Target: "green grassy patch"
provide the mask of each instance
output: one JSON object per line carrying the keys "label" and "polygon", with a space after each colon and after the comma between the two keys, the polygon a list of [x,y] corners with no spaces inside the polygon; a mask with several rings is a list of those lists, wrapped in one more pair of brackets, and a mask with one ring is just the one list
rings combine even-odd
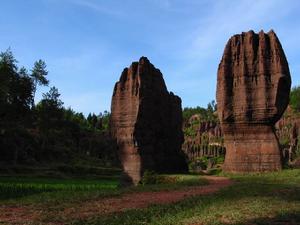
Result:
{"label": "green grassy patch", "polygon": [[173,224],[214,225],[229,224],[233,225],[252,224],[300,224],[300,170],[284,170],[283,172],[246,175],[235,175],[230,177],[235,180],[235,184],[222,190],[214,195],[191,197],[177,203],[168,205],[154,205],[145,209],[128,210],[123,213],[117,213],[103,217],[103,216],[81,221],[72,222],[72,224],[103,224],[107,225],[114,224],[133,225],[138,224],[169,225]]}
{"label": "green grassy patch", "polygon": [[145,174],[142,180],[145,179],[146,181],[140,185],[136,187],[130,187],[131,191],[148,191],[175,190],[180,189],[186,187],[206,185],[209,183],[206,179],[201,178],[201,176],[197,175],[187,174],[183,174],[163,175],[159,175],[152,173],[151,173],[146,176],[146,180],[145,178]]}
{"label": "green grassy patch", "polygon": [[75,202],[97,197],[101,197],[115,195],[119,195],[118,187],[119,183],[118,179],[79,179],[69,178],[65,179],[53,178],[40,178],[18,177],[0,177],[0,203],[19,205],[27,204],[25,205],[35,204],[41,206],[46,206],[60,204],[64,205],[73,203]]}
{"label": "green grassy patch", "polygon": [[174,190],[186,187],[198,185],[204,185],[208,183],[205,179],[201,179],[198,175],[156,175],[155,176],[159,177],[160,183],[158,184],[141,185],[134,187],[121,188],[119,184],[119,177],[114,176],[110,179],[100,177],[96,178],[89,178],[85,179],[81,178],[64,178],[42,177],[31,177],[25,176],[19,177],[15,176],[15,177],[4,176],[0,177],[0,203],[19,205],[37,205],[41,207],[49,207],[57,204],[66,206],[69,205],[76,204],[76,202],[93,200],[105,197],[116,196],[126,193],[140,192],[149,191]]}

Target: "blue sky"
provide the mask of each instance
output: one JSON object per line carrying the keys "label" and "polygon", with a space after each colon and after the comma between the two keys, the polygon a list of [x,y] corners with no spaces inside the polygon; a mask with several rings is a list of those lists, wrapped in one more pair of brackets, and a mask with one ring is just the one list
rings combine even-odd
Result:
{"label": "blue sky", "polygon": [[[0,18],[0,50],[4,51],[10,46],[20,64],[30,69],[36,59],[42,59],[46,61],[49,72],[50,86],[56,86],[59,90],[66,107],[70,106],[75,110],[86,114],[90,112],[98,113],[105,110],[110,110],[110,103],[114,83],[118,80],[123,68],[129,66],[132,61],[136,61],[142,56],[147,56],[154,65],[162,71],[168,89],[181,97],[183,106],[206,106],[208,102],[215,98],[216,78],[217,69],[227,40],[234,34],[252,29],[257,32],[262,29],[268,31],[272,28],[277,34],[282,44],[289,62],[293,85],[300,85],[300,1],[278,0],[259,0],[253,1],[221,0],[74,0],[2,0]],[[48,88],[42,88],[37,95],[37,100],[41,99],[41,92],[46,92]]]}

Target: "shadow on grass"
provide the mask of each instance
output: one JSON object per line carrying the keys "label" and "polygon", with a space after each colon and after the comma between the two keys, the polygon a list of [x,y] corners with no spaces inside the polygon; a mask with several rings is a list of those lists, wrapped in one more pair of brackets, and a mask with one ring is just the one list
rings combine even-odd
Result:
{"label": "shadow on grass", "polygon": [[26,197],[32,195],[48,192],[52,192],[55,190],[51,189],[43,189],[32,187],[28,187],[28,186],[24,188],[24,186],[22,185],[13,185],[15,186],[9,185],[1,185],[0,188],[0,200],[16,199],[19,198]]}
{"label": "shadow on grass", "polygon": [[[259,225],[266,224],[290,225],[299,224],[299,212],[295,213],[295,207],[297,207],[300,201],[300,184],[294,181],[299,179],[297,171],[296,172],[297,177],[287,181],[283,174],[282,180],[278,179],[267,179],[263,176],[238,178],[235,178],[236,182],[233,186],[227,187],[215,194],[206,196],[191,197],[177,203],[168,205],[153,205],[145,209],[136,209],[114,214],[72,222],[72,224],[100,224],[113,225],[121,224],[125,225],[148,224],[186,224],[180,221],[189,221],[189,218],[196,216],[195,218],[209,217],[208,221],[214,221],[206,223],[198,223],[201,224],[231,224],[235,225],[242,224],[255,224]],[[218,216],[226,213],[229,209],[235,207],[240,214],[236,221],[244,221],[241,223],[234,223],[234,220],[225,223],[217,222]],[[259,206],[268,207],[269,200],[274,200],[274,206],[270,202],[271,213],[277,215],[280,211],[281,203],[292,207],[286,209],[283,213],[273,218],[269,218],[262,211],[257,215],[255,210],[261,210]],[[250,216],[254,219],[247,221],[247,217],[243,217],[244,210],[249,210]],[[252,205],[258,200],[258,209],[251,209]],[[246,201],[245,206],[239,206],[240,201]]]}
{"label": "shadow on grass", "polygon": [[273,217],[265,217],[257,218],[247,221],[243,221],[242,223],[238,223],[230,224],[231,225],[299,225],[300,223],[300,213],[282,213],[284,214],[277,215]]}

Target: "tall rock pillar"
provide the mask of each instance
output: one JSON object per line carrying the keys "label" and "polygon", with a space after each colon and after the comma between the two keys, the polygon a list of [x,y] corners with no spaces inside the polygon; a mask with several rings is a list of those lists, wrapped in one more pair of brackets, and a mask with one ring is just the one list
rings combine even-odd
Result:
{"label": "tall rock pillar", "polygon": [[274,125],[280,118],[284,112],[288,104],[291,81],[288,63],[281,45],[275,33],[272,30],[266,34],[262,31],[258,34],[251,31],[234,36],[230,38],[225,48],[223,56],[218,69],[217,94],[217,107],[225,142],[226,152],[224,167],[223,169],[228,172],[250,172],[275,171],[281,169],[281,158],[279,146],[277,138],[274,132]]}
{"label": "tall rock pillar", "polygon": [[183,142],[181,99],[171,92],[169,94],[160,70],[155,68],[146,57],[142,57],[138,62],[133,62],[129,68],[125,68],[122,73],[120,79],[115,85],[112,98],[111,109],[111,134],[116,139],[118,146],[119,157],[125,173],[134,185],[140,181],[142,175],[145,170],[152,170],[158,172],[179,172],[186,171],[187,167],[184,156],[181,150],[181,146]]}

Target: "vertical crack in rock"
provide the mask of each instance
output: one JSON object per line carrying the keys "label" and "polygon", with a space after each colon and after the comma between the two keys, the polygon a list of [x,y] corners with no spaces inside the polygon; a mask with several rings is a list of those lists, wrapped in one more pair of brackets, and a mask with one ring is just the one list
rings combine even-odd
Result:
{"label": "vertical crack in rock", "polygon": [[139,62],[133,62],[129,68],[125,68],[122,73],[120,79],[115,85],[112,98],[111,109],[111,134],[117,140],[119,156],[124,172],[127,177],[129,182],[136,184],[140,181],[142,175],[145,170],[152,170],[158,172],[182,172],[187,170],[187,166],[185,160],[184,155],[181,150],[181,146],[183,142],[181,98],[168,91],[160,71],[153,66],[146,57],[141,57]]}
{"label": "vertical crack in rock", "polygon": [[217,94],[218,114],[225,140],[226,153],[224,170],[230,172],[249,172],[272,171],[281,169],[281,159],[278,141],[274,132],[274,124],[280,119],[288,104],[291,81],[288,63],[281,45],[275,33],[272,29],[269,33],[265,33],[262,31],[257,34],[252,31],[232,36],[226,46],[218,70]]}

